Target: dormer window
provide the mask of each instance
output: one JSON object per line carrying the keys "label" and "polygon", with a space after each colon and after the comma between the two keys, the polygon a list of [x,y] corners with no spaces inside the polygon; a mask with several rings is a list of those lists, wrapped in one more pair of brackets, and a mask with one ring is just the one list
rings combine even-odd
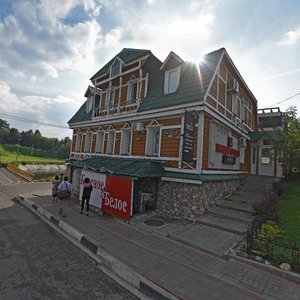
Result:
{"label": "dormer window", "polygon": [[115,87],[113,86],[112,86],[107,90],[107,99],[106,104],[108,108],[111,108],[114,104],[115,91]]}
{"label": "dormer window", "polygon": [[129,82],[128,87],[127,99],[127,103],[135,103],[137,101],[138,97],[138,81],[136,80],[134,81]]}
{"label": "dormer window", "polygon": [[166,71],[165,74],[165,83],[164,90],[165,94],[168,94],[176,92],[177,89],[179,84],[180,78],[180,69],[179,67],[174,69]]}
{"label": "dormer window", "polygon": [[114,63],[112,67],[112,71],[111,76],[113,77],[119,75],[121,71],[121,64],[120,60],[117,59]]}

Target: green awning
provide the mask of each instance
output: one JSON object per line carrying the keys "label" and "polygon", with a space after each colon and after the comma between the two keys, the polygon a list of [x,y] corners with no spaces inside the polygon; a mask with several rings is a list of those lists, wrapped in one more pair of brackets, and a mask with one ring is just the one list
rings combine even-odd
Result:
{"label": "green awning", "polygon": [[151,160],[141,159],[137,159],[113,157],[109,157],[105,156],[101,157],[93,157],[92,158],[80,161],[71,160],[70,165],[81,168],[85,168],[93,170],[97,172],[108,174],[134,178],[159,177],[163,176],[164,171],[162,167],[160,162]]}

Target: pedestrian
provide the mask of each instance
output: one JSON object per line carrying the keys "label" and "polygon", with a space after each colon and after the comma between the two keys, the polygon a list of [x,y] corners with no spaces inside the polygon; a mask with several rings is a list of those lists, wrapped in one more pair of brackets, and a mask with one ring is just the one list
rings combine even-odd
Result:
{"label": "pedestrian", "polygon": [[65,176],[62,182],[59,184],[58,189],[58,197],[60,201],[61,199],[59,213],[60,214],[64,217],[66,217],[65,210],[67,203],[67,201],[70,201],[72,188],[72,184],[68,181],[68,176]]}
{"label": "pedestrian", "polygon": [[86,202],[86,216],[90,215],[89,214],[89,203],[92,190],[93,190],[92,185],[90,182],[90,179],[86,177],[84,180],[83,189],[82,197],[81,208],[80,214],[83,214],[84,204],[85,200]]}
{"label": "pedestrian", "polygon": [[57,198],[58,191],[58,187],[60,183],[59,176],[55,176],[55,178],[53,182],[52,183],[52,193],[53,201],[58,202],[58,196]]}

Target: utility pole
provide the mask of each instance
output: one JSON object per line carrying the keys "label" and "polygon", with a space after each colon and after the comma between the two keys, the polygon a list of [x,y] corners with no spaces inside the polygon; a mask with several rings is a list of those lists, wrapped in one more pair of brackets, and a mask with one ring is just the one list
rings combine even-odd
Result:
{"label": "utility pole", "polygon": [[18,145],[16,156],[16,162],[17,162],[19,154],[20,143],[20,139],[19,137],[18,143],[17,147]]}

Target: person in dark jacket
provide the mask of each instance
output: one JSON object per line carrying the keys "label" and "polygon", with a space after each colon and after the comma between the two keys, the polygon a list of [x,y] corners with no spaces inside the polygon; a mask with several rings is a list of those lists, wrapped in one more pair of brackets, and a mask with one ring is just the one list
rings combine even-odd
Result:
{"label": "person in dark jacket", "polygon": [[86,214],[88,217],[89,213],[89,203],[92,190],[93,190],[92,185],[90,182],[90,179],[86,177],[84,180],[83,189],[82,197],[81,208],[80,214],[83,214],[84,204],[85,200],[86,202],[86,207],[87,211]]}

